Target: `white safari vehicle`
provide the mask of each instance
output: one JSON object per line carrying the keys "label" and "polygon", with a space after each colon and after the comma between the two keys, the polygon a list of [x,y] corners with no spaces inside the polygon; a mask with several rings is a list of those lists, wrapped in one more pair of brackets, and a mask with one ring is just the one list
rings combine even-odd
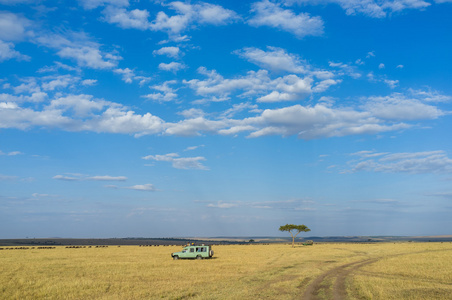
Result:
{"label": "white safari vehicle", "polygon": [[212,258],[214,254],[213,249],[212,251],[212,247],[213,246],[201,244],[203,245],[189,245],[184,247],[182,251],[178,252],[171,253],[171,255],[174,260],[186,258],[189,259],[201,259]]}

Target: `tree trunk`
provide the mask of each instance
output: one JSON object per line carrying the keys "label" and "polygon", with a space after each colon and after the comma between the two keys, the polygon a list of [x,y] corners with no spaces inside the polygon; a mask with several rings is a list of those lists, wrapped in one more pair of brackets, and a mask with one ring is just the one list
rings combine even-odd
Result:
{"label": "tree trunk", "polygon": [[298,232],[294,235],[291,233],[293,240],[292,247],[294,247],[294,241],[296,237],[300,232]]}

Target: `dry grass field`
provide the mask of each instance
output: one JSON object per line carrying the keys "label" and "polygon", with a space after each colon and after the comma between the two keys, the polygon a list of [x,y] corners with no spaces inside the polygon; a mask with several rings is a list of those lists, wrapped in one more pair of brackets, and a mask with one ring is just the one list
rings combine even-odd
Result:
{"label": "dry grass field", "polygon": [[208,260],[172,260],[169,253],[181,250],[181,246],[153,247],[123,246],[112,246],[100,248],[67,248],[59,245],[53,249],[29,249],[0,250],[0,299],[7,299],[452,299],[452,243],[401,243],[345,244],[316,244],[312,246],[297,246],[293,248],[288,244],[214,246],[215,258]]}

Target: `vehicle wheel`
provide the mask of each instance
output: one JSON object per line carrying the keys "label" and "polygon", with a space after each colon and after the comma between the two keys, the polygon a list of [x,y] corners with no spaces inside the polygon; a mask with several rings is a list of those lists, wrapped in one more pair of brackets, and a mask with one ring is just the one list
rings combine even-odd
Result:
{"label": "vehicle wheel", "polygon": [[209,256],[212,257],[214,254],[213,250],[210,250],[209,252]]}
{"label": "vehicle wheel", "polygon": [[175,256],[173,256],[173,260],[178,260],[179,258],[177,255]]}
{"label": "vehicle wheel", "polygon": [[202,258],[202,256],[197,256],[196,258],[199,260],[203,259]]}

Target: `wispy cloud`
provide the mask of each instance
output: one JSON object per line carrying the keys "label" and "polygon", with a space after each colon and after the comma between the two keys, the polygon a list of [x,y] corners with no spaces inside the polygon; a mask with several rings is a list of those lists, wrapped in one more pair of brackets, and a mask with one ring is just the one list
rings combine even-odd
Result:
{"label": "wispy cloud", "polygon": [[19,151],[12,151],[5,153],[0,150],[0,156],[4,155],[9,156],[13,156],[22,155],[23,153]]}
{"label": "wispy cloud", "polygon": [[67,181],[126,181],[128,177],[122,176],[118,176],[102,175],[92,176],[80,174],[75,174],[67,173],[69,174],[61,175],[55,175],[52,179]]}
{"label": "wispy cloud", "polygon": [[206,158],[201,156],[195,157],[179,157],[179,154],[175,153],[170,153],[162,155],[149,155],[141,158],[147,160],[161,161],[168,162],[172,163],[172,166],[177,169],[189,169],[210,170],[205,166],[200,162],[206,160]]}
{"label": "wispy cloud", "polygon": [[104,46],[94,41],[83,32],[73,32],[68,32],[64,35],[57,33],[42,33],[36,37],[36,42],[41,45],[57,51],[57,55],[63,58],[74,60],[79,66],[94,69],[112,69],[117,66],[118,62],[122,57],[118,55],[113,51],[112,52],[100,50]]}
{"label": "wispy cloud", "polygon": [[172,213],[176,211],[176,209],[172,208],[153,207],[140,207],[138,208],[134,208],[127,216],[128,218],[131,217],[139,215],[142,215],[149,212],[159,212],[166,213],[164,212],[171,213]]}
{"label": "wispy cloud", "polygon": [[355,201],[351,201],[349,202],[364,203],[380,205],[399,205],[400,203],[400,201],[398,200],[386,198],[382,198],[380,199],[365,200]]}
{"label": "wispy cloud", "polygon": [[52,178],[56,180],[71,181],[77,181],[81,180],[80,178],[71,176],[61,175],[56,175]]}
{"label": "wispy cloud", "polygon": [[6,175],[0,174],[0,181],[13,180],[15,180],[19,178],[16,176]]}
{"label": "wispy cloud", "polygon": [[153,184],[145,184],[141,185],[135,185],[127,187],[122,187],[125,189],[135,190],[140,191],[156,191],[156,189]]}
{"label": "wispy cloud", "polygon": [[183,150],[186,151],[192,151],[202,147],[205,147],[205,145],[200,145],[196,146],[192,146],[188,147],[185,149]]}
{"label": "wispy cloud", "polygon": [[228,203],[220,201],[216,203],[211,203],[207,204],[207,207],[212,208],[228,209],[229,208],[237,207],[240,205],[237,203]]}
{"label": "wispy cloud", "polygon": [[[347,172],[354,172],[365,171],[395,173],[401,173],[422,174],[426,173],[441,174],[452,173],[452,159],[448,157],[446,152],[441,150],[436,151],[415,152],[407,153],[378,153],[370,151],[363,151],[352,154],[355,156],[360,156],[359,160],[350,161],[351,168]],[[371,158],[378,158],[379,159],[368,159]]]}
{"label": "wispy cloud", "polygon": [[283,2],[290,6],[295,3],[302,4],[309,4],[313,5],[333,3],[333,4],[337,4],[343,9],[344,9],[347,15],[352,15],[361,14],[375,18],[383,18],[391,14],[399,12],[408,9],[424,9],[431,5],[431,3],[421,0],[400,1],[386,0],[373,1],[371,0],[284,0]]}
{"label": "wispy cloud", "polygon": [[425,195],[428,196],[432,196],[442,198],[449,199],[447,200],[452,200],[452,191],[450,192],[443,192],[429,193]]}
{"label": "wispy cloud", "polygon": [[0,40],[0,62],[7,61],[5,60],[15,59],[20,61],[23,60],[27,61],[31,60],[31,57],[27,55],[22,54],[14,49],[14,44],[10,42],[5,42]]}
{"label": "wispy cloud", "polygon": [[127,177],[123,176],[114,176],[105,175],[101,176],[96,176],[88,177],[87,180],[100,181],[126,181],[127,179]]}
{"label": "wispy cloud", "polygon": [[[207,203],[205,207],[220,209],[243,208],[262,209],[285,210],[297,210],[304,211],[302,210],[311,211],[317,210],[315,202],[311,200],[301,199],[289,199],[291,200],[273,201],[250,202],[242,201],[235,201],[231,202],[221,201]],[[199,203],[205,203],[203,202],[198,202]]]}
{"label": "wispy cloud", "polygon": [[124,189],[131,190],[148,192],[152,192],[157,191],[153,184],[141,184],[143,185],[124,186],[111,185],[107,185],[105,186],[106,188],[115,189]]}
{"label": "wispy cloud", "polygon": [[151,79],[150,77],[140,76],[135,74],[135,71],[128,68],[123,69],[119,68],[113,70],[114,73],[122,75],[122,80],[127,83],[131,83],[134,81],[138,81],[140,85],[141,86],[150,81]]}

